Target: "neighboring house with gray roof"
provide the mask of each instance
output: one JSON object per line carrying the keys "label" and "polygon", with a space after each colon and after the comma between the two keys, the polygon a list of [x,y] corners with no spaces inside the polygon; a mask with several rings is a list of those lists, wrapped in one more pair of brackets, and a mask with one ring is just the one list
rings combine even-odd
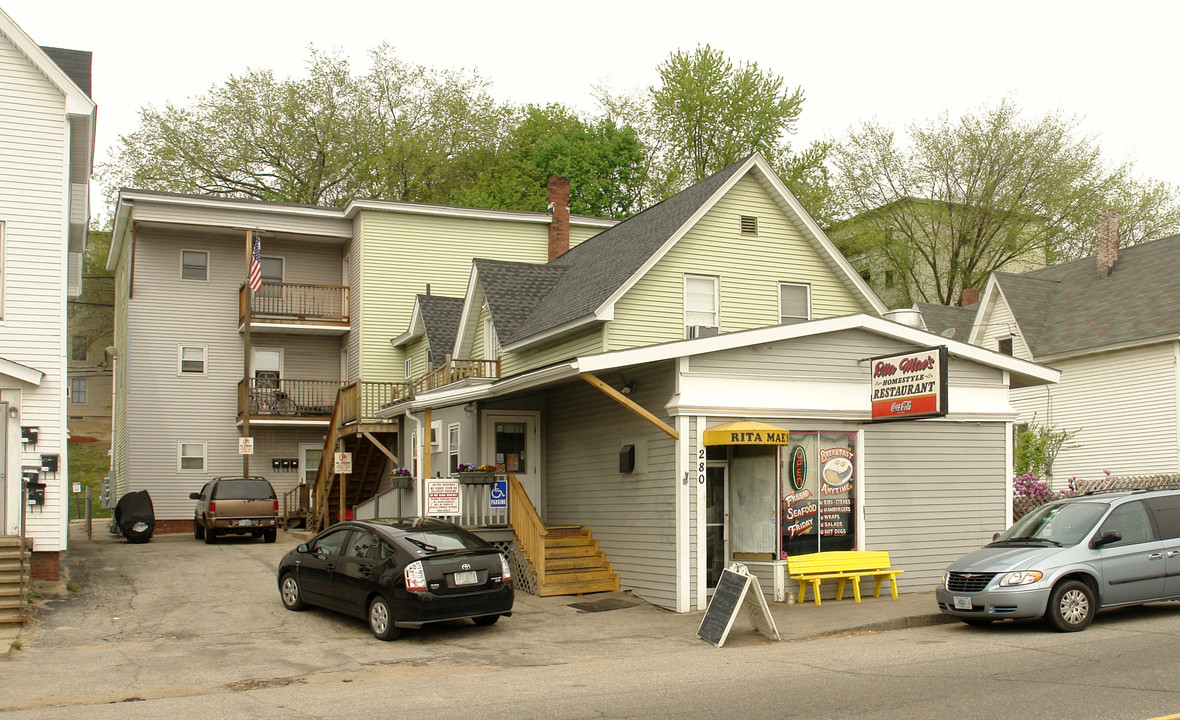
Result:
{"label": "neighboring house with gray roof", "polygon": [[1013,391],[1013,405],[1019,409],[1023,420],[1077,433],[1070,447],[1058,454],[1052,470],[1054,485],[1063,487],[1068,477],[1102,478],[1104,469],[1122,475],[1180,473],[1180,235],[1117,249],[1117,218],[1100,219],[1099,255],[1021,274],[994,273],[986,286],[970,338],[972,343],[1060,369],[1060,384]]}

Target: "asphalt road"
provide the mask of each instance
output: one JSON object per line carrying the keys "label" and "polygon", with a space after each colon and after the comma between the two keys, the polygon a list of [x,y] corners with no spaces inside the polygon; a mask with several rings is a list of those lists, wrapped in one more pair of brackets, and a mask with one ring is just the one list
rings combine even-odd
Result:
{"label": "asphalt road", "polygon": [[563,604],[526,603],[515,616],[487,629],[462,622],[411,634],[389,644],[372,639],[363,623],[322,611],[292,613],[281,608],[273,580],[274,566],[290,543],[232,541],[212,546],[177,537],[154,540],[149,546],[109,545],[88,556],[76,579],[83,589],[39,614],[40,624],[29,631],[25,649],[0,663],[0,708],[13,718],[618,718],[1078,718],[1143,719],[1180,712],[1180,696],[1173,678],[1180,656],[1180,605],[1169,603],[1104,614],[1086,632],[1071,634],[1048,633],[1040,624],[1003,623],[980,629],[957,624],[793,642],[754,641],[715,648],[683,633],[679,617],[645,606],[583,616]]}

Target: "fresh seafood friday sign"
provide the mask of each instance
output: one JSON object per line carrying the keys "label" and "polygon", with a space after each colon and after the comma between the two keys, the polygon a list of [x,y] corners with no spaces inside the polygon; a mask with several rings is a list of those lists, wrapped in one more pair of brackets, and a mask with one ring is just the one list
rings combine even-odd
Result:
{"label": "fresh seafood friday sign", "polygon": [[871,417],[873,421],[901,420],[922,417],[945,416],[947,412],[947,379],[948,351],[944,345],[898,354],[871,358]]}

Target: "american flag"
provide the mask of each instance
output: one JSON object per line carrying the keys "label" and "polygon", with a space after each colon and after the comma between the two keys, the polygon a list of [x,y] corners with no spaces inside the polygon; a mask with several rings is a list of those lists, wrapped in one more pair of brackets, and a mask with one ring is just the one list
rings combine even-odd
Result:
{"label": "american flag", "polygon": [[261,272],[261,253],[260,234],[256,232],[253,235],[253,248],[248,277],[248,285],[253,292],[260,292],[262,283]]}

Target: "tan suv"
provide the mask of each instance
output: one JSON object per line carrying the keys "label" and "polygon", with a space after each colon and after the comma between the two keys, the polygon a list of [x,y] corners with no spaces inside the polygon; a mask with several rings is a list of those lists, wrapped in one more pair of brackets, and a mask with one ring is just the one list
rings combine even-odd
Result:
{"label": "tan suv", "polygon": [[203,540],[208,544],[215,543],[219,534],[249,534],[255,537],[262,537],[267,543],[276,541],[278,518],[278,503],[275,491],[266,479],[257,476],[239,477],[218,477],[206,484],[200,492],[191,493],[189,498],[197,501],[194,513],[194,538]]}

